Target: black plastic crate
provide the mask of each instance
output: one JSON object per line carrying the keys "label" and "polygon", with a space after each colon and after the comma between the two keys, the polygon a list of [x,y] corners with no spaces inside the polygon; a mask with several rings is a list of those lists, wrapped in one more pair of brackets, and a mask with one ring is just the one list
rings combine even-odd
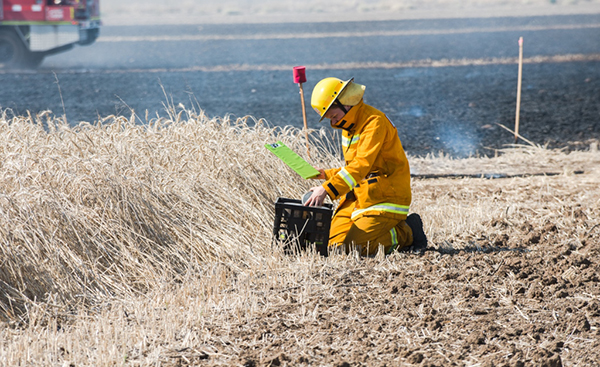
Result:
{"label": "black plastic crate", "polygon": [[314,245],[319,253],[324,256],[328,254],[327,250],[332,214],[333,213],[332,204],[325,204],[320,207],[314,207],[304,206],[300,200],[284,198],[279,197],[275,203],[275,217],[273,233],[274,239],[283,243],[285,253],[293,253],[299,250],[304,250],[309,246]]}

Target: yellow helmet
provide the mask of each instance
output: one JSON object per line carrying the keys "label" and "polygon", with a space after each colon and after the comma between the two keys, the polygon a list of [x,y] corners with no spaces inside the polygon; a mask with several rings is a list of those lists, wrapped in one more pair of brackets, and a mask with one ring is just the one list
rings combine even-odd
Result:
{"label": "yellow helmet", "polygon": [[322,121],[326,113],[331,107],[339,96],[348,85],[349,83],[353,81],[353,78],[347,81],[343,81],[337,78],[331,77],[320,80],[314,88],[311,97],[311,105],[313,108],[321,117],[320,121]]}

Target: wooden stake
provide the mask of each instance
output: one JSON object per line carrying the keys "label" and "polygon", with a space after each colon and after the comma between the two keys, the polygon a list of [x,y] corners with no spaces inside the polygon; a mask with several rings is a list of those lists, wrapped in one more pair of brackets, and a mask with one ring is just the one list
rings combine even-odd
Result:
{"label": "wooden stake", "polygon": [[523,53],[523,37],[519,37],[519,57],[518,76],[517,99],[516,109],[515,128],[514,133],[515,131],[515,144],[517,143],[519,136],[519,129],[520,107],[521,99],[522,79],[522,75]]}
{"label": "wooden stake", "polygon": [[304,127],[306,142],[307,156],[308,154],[309,159],[311,159],[309,149],[309,140],[307,124],[306,112],[305,105],[303,87],[302,83],[298,83],[299,85],[301,99]]}

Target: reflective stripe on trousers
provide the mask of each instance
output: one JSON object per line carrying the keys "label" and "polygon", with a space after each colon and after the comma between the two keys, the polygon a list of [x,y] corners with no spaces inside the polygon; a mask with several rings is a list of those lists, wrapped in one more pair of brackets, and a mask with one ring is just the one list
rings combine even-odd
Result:
{"label": "reflective stripe on trousers", "polygon": [[388,254],[392,253],[396,248],[398,244],[398,234],[395,226],[390,230],[391,242],[391,246],[387,253]]}
{"label": "reflective stripe on trousers", "polygon": [[364,209],[354,210],[351,216],[353,220],[362,214],[371,211],[387,212],[396,214],[407,215],[409,210],[409,206],[395,204],[389,203],[383,203],[381,204],[377,204]]}

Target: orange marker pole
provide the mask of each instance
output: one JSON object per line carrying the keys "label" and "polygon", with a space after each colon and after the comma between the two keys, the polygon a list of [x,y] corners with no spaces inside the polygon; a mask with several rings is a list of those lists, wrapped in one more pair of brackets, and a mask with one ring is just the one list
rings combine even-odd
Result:
{"label": "orange marker pole", "polygon": [[306,143],[307,154],[310,160],[309,141],[306,114],[304,95],[303,86],[302,84],[307,81],[305,73],[305,66],[298,66],[293,68],[294,74],[294,82],[299,84],[300,95],[301,97],[302,109],[304,128]]}
{"label": "orange marker pole", "polygon": [[522,75],[523,53],[523,37],[519,37],[519,57],[518,76],[517,99],[516,107],[515,130],[515,144],[517,143],[519,135],[519,127],[520,109],[521,99],[522,79]]}

